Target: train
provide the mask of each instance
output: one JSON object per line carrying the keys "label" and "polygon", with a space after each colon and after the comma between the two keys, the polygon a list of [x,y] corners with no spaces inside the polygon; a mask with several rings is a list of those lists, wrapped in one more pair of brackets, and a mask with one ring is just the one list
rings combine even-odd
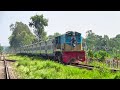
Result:
{"label": "train", "polygon": [[53,39],[48,40],[44,41],[42,41],[29,45],[27,45],[17,48],[16,53],[18,54],[22,54],[37,55],[48,58],[49,59],[51,58],[56,61],[66,64],[77,63],[84,62],[86,60],[85,57],[85,52],[82,48],[82,37],[81,33],[74,31],[76,32],[72,31],[67,31],[66,33],[58,36]]}

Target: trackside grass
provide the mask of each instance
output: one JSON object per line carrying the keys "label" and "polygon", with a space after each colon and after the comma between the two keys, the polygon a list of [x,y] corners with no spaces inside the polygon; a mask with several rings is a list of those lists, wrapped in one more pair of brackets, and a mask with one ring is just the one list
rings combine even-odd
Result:
{"label": "trackside grass", "polygon": [[[6,59],[17,60],[17,61],[14,65],[14,66],[16,69],[16,71],[19,75],[21,79],[119,79],[120,77],[120,72],[111,72],[109,69],[105,68],[104,67],[103,64],[101,65],[101,63],[96,63],[100,65],[103,67],[103,68],[97,69],[99,68],[95,68],[92,70],[81,69],[76,67],[60,64],[56,62],[49,60],[45,60],[41,58],[36,57],[32,57],[16,55],[11,55]],[[94,62],[93,64],[95,64]]]}

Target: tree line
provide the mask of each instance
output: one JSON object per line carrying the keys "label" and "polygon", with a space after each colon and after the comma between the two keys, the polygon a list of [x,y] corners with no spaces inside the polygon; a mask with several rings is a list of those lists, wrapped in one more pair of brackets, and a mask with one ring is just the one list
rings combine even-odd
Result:
{"label": "tree line", "polygon": [[2,54],[3,50],[3,45],[2,47],[0,43],[0,54]]}
{"label": "tree line", "polygon": [[[31,16],[30,20],[32,21],[29,22],[29,26],[28,26],[22,22],[15,22],[15,24],[11,24],[10,27],[10,31],[12,31],[12,33],[10,37],[9,38],[10,48],[15,49],[22,46],[32,44],[36,42],[43,41],[48,40],[46,39],[51,39],[61,34],[57,32],[52,35],[47,36],[47,32],[45,32],[45,27],[48,26],[48,19],[44,18],[43,14],[39,15],[37,15]],[[31,27],[33,31],[33,34],[31,31],[29,27]]]}
{"label": "tree line", "polygon": [[[15,24],[11,24],[10,27],[10,29],[12,32],[11,36],[9,38],[10,48],[16,49],[17,48],[22,46],[27,45],[40,41],[44,41],[48,39],[53,39],[55,37],[60,35],[61,34],[57,32],[52,35],[47,36],[47,32],[45,32],[45,27],[49,26],[48,25],[48,19],[46,19],[43,15],[42,13],[41,15],[37,15],[31,16],[30,21],[28,24],[28,26],[22,22],[17,22],[16,20]],[[104,53],[104,55],[108,55],[103,52],[105,52],[110,54],[116,56],[120,53],[120,34],[116,35],[114,38],[110,38],[106,35],[103,36],[103,37],[100,35],[95,34],[92,30],[88,30],[86,33],[87,35],[85,39],[83,36],[83,40],[82,45],[84,50],[89,53],[88,56],[93,57],[97,57],[101,55],[98,55],[98,53],[102,55],[101,53]],[[30,27],[33,31],[33,34],[30,29]],[[97,54],[95,53],[98,52]]]}
{"label": "tree line", "polygon": [[[87,51],[85,52],[88,52],[88,56],[92,57],[90,58],[96,57],[100,57],[100,53],[102,58],[103,55],[104,56],[108,57],[111,56],[115,58],[120,58],[120,34],[119,34],[112,38],[109,38],[108,35],[104,35],[103,37],[100,35],[95,34],[92,30],[88,30],[86,33],[86,38],[83,38],[83,44],[82,42],[83,46],[83,49]],[[108,55],[109,54],[111,55]]]}

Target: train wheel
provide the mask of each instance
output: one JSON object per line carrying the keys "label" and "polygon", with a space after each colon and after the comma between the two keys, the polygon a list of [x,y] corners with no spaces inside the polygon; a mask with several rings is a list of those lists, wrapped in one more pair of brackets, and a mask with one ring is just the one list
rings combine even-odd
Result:
{"label": "train wheel", "polygon": [[57,56],[55,54],[54,59],[56,62],[57,60]]}
{"label": "train wheel", "polygon": [[58,62],[61,62],[61,56],[59,54],[57,57]]}

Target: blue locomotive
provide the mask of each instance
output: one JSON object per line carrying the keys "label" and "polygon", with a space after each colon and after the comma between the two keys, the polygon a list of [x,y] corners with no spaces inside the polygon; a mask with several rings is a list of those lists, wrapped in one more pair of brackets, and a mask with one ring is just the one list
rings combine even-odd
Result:
{"label": "blue locomotive", "polygon": [[43,41],[33,44],[24,46],[17,49],[17,53],[27,54],[38,55],[45,56],[43,57],[50,58],[54,58],[54,60],[56,60],[60,62],[68,64],[73,63],[77,63],[85,61],[85,52],[86,51],[82,50],[82,38],[81,33],[77,32],[69,31],[64,34],[59,36],[58,36],[51,40]]}

